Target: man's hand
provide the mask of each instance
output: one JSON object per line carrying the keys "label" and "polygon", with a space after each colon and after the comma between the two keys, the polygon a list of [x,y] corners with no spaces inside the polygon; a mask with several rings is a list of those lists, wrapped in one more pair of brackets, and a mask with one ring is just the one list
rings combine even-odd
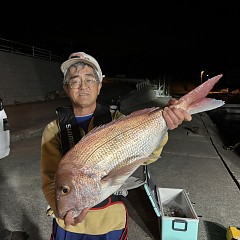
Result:
{"label": "man's hand", "polygon": [[169,129],[172,130],[176,128],[184,121],[191,121],[192,119],[191,115],[185,110],[184,110],[180,108],[176,108],[175,105],[179,102],[175,99],[173,98],[168,102],[167,106],[163,109],[163,116],[166,122]]}
{"label": "man's hand", "polygon": [[73,218],[72,214],[73,214],[70,210],[66,215],[64,219],[64,223],[66,227],[67,226],[71,225],[76,226],[77,224],[82,222],[86,216],[90,208],[86,208],[75,218]]}

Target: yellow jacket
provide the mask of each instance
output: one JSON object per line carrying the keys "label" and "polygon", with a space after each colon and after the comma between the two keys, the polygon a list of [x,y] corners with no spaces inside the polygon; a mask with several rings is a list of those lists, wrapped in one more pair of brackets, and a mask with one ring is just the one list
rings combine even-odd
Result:
{"label": "yellow jacket", "polygon": [[[60,161],[62,157],[60,137],[60,131],[59,126],[57,120],[52,120],[45,128],[43,132],[41,143],[41,167],[42,185],[42,189],[46,199],[52,210],[55,216],[57,216],[57,210],[55,200],[55,183],[54,179],[56,170]],[[110,231],[124,228],[126,221],[126,210],[124,204],[114,204],[100,210],[90,210],[87,215],[83,222],[75,226],[71,226],[65,227],[63,220],[56,218],[56,220],[61,227],[69,231],[73,232],[91,234],[97,235],[98,234],[103,234]],[[168,140],[168,135],[167,133],[162,142],[158,148],[152,153],[149,160],[145,164],[152,163],[158,159],[162,151],[163,147]],[[112,118],[117,119],[124,115],[117,111],[112,113]],[[94,128],[92,119],[89,125],[89,130]],[[80,128],[82,134],[84,134]]]}

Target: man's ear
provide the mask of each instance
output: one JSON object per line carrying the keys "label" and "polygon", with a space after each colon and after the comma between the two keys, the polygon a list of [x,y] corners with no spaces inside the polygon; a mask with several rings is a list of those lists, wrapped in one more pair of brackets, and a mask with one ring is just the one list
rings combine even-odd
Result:
{"label": "man's ear", "polygon": [[98,86],[98,95],[99,95],[101,90],[102,84],[102,82],[100,82]]}
{"label": "man's ear", "polygon": [[68,85],[63,85],[63,88],[67,96],[69,97],[69,92]]}

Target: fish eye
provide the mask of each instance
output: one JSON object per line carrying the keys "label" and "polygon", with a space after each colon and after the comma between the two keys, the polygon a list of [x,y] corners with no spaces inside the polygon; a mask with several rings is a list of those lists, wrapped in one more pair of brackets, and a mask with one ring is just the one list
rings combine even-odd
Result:
{"label": "fish eye", "polygon": [[65,195],[69,193],[70,192],[70,188],[67,186],[61,186],[61,191],[63,195]]}

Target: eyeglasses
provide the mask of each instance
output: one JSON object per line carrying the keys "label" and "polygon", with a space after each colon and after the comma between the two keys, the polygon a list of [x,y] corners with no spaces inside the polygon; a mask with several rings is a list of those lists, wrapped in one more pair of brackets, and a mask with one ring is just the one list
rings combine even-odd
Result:
{"label": "eyeglasses", "polygon": [[68,82],[68,86],[69,85],[71,89],[78,89],[80,86],[81,85],[84,83],[86,86],[93,86],[96,82],[100,82],[98,80],[94,79],[87,79],[83,80],[72,80]]}

